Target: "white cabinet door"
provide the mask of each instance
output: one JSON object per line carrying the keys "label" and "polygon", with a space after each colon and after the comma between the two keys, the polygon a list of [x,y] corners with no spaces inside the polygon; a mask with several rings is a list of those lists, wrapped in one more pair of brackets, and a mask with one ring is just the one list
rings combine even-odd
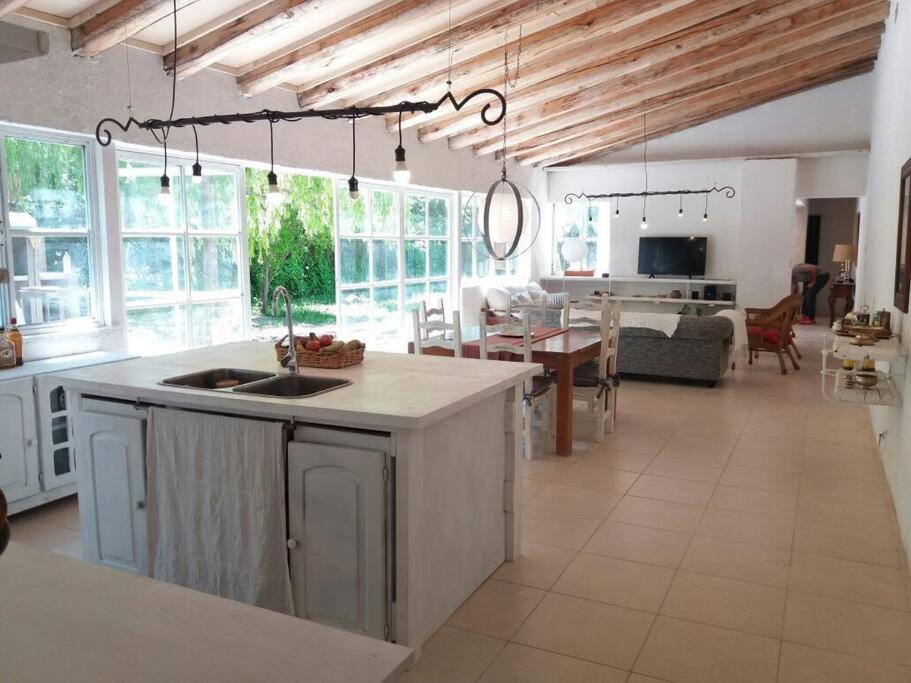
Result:
{"label": "white cabinet door", "polygon": [[0,382],[0,486],[10,502],[38,493],[40,489],[38,459],[38,443],[32,377]]}
{"label": "white cabinet door", "polygon": [[77,478],[83,551],[85,559],[95,562],[143,574],[148,574],[148,553],[145,502],[145,419],[139,416],[133,417],[79,412],[76,416],[76,440]]}
{"label": "white cabinet door", "polygon": [[67,408],[65,391],[59,383],[52,381],[49,376],[37,376],[35,380],[37,388],[36,397],[40,439],[42,486],[43,490],[48,491],[75,481],[75,470],[69,424],[70,414]]}
{"label": "white cabinet door", "polygon": [[386,452],[344,446],[291,441],[288,456],[288,499],[292,588],[297,616],[381,638],[385,637],[386,617],[385,519],[386,515],[384,473],[386,462]]}

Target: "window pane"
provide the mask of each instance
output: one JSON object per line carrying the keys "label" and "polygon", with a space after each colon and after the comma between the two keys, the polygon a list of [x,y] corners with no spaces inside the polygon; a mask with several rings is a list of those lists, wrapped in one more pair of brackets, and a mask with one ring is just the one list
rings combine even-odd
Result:
{"label": "window pane", "polygon": [[124,279],[127,303],[153,302],[182,296],[186,289],[184,258],[184,242],[182,237],[125,237],[123,241],[124,267]]}
{"label": "window pane", "polygon": [[371,312],[370,290],[366,288],[360,289],[341,291],[341,303],[342,325],[347,330],[355,330],[369,325],[372,316]]}
{"label": "window pane", "polygon": [[442,280],[440,281],[433,281],[429,283],[430,291],[431,295],[440,294],[444,295],[448,293],[449,289],[449,284],[448,280]]}
{"label": "window pane", "polygon": [[16,296],[16,311],[13,315],[24,325],[91,317],[90,270],[88,238],[84,236],[47,237],[13,237],[13,274]]}
{"label": "window pane", "polygon": [[597,261],[597,241],[591,240],[586,242],[587,251],[585,261],[585,268],[588,270],[592,270],[596,269]]}
{"label": "window pane", "polygon": [[337,189],[339,217],[338,218],[339,232],[343,234],[363,234],[365,231],[365,204],[364,196],[363,192],[357,200],[352,200],[349,196],[348,190],[346,185],[338,185]]}
{"label": "window pane", "polygon": [[86,230],[88,226],[84,148],[79,146],[9,137],[5,142],[5,149],[10,223],[13,230],[33,228],[44,229],[73,229]]}
{"label": "window pane", "polygon": [[405,303],[406,311],[409,313],[419,307],[420,303],[427,295],[427,283],[417,283],[413,284],[405,284]]}
{"label": "window pane", "polygon": [[406,212],[405,231],[405,235],[427,235],[426,206],[424,198],[419,196],[411,195],[407,195],[405,201]]}
{"label": "window pane", "polygon": [[400,321],[399,312],[399,286],[373,288],[374,315],[376,321],[383,323],[385,327],[398,330]]}
{"label": "window pane", "polygon": [[405,274],[406,278],[412,278],[425,277],[427,273],[427,253],[428,249],[426,240],[405,240],[405,255],[406,263]]}
{"label": "window pane", "polygon": [[449,270],[448,265],[448,241],[436,240],[430,241],[430,276],[443,276],[448,275]]}
{"label": "window pane", "polygon": [[187,197],[188,226],[190,231],[210,231],[231,232],[238,231],[240,222],[238,217],[237,194],[237,177],[233,172],[204,169],[201,183],[188,182],[186,187]]}
{"label": "window pane", "polygon": [[474,248],[471,242],[467,241],[461,241],[461,248],[460,256],[461,264],[461,273],[463,277],[471,278],[473,274],[474,267],[473,267],[475,255]]}
{"label": "window pane", "polygon": [[242,303],[240,299],[229,301],[198,303],[192,304],[191,312],[192,336],[193,347],[200,347],[230,342],[242,339],[244,326]]}
{"label": "window pane", "polygon": [[359,239],[340,239],[341,283],[346,284],[365,282],[369,281],[369,264],[367,240]]}
{"label": "window pane", "polygon": [[182,350],[188,347],[188,338],[186,322],[186,307],[182,305],[127,310],[128,347],[131,353],[143,355],[154,355]]}
{"label": "window pane", "polygon": [[460,224],[462,237],[471,238],[474,236],[476,227],[480,224],[480,216],[479,212],[482,205],[482,197],[476,194],[472,195],[463,192],[464,205]]}
{"label": "window pane", "polygon": [[170,179],[171,197],[170,201],[162,201],[160,191],[161,187],[160,180],[163,170],[162,164],[122,159],[119,162],[119,180],[121,219],[122,228],[126,231],[155,231],[184,232],[182,190],[180,167],[172,166],[167,169]]}
{"label": "window pane", "polygon": [[448,236],[449,231],[448,203],[445,199],[439,198],[432,198],[428,204],[428,215],[429,231],[431,235],[438,236]]}
{"label": "window pane", "polygon": [[398,266],[398,244],[397,240],[391,239],[385,239],[381,240],[372,240],[373,256],[373,281],[380,281],[394,280],[398,278],[399,271]]}
{"label": "window pane", "polygon": [[396,194],[392,192],[376,190],[371,190],[372,216],[372,228],[374,233],[387,234],[397,234],[399,229],[398,222]]}
{"label": "window pane", "polygon": [[490,274],[490,265],[493,260],[487,255],[486,248],[482,242],[476,243],[477,263],[477,276],[481,278],[486,277]]}
{"label": "window pane", "polygon": [[584,233],[586,237],[597,238],[598,235],[597,228],[599,220],[600,206],[593,205],[586,210],[585,223],[585,229]]}
{"label": "window pane", "polygon": [[235,291],[239,290],[237,255],[238,250],[237,239],[230,237],[191,237],[190,242],[191,249],[190,256],[192,289],[196,291],[214,292],[219,291]]}

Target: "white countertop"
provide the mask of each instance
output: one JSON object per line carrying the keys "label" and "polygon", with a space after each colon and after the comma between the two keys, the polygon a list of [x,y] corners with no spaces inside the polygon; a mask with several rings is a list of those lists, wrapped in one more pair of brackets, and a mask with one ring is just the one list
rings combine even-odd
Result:
{"label": "white countertop", "polygon": [[29,361],[20,366],[0,370],[0,381],[56,372],[74,368],[110,363],[135,357],[124,353],[106,352],[99,351],[58,357],[35,361]]}
{"label": "white countertop", "polygon": [[6,681],[28,682],[63,681],[76,682],[119,681],[165,682],[182,681],[308,681],[323,683],[382,683],[395,680],[411,660],[412,649],[117,570],[101,567],[13,542],[0,559],[0,678]]}
{"label": "white countertop", "polygon": [[300,369],[301,374],[350,379],[352,385],[309,398],[291,399],[159,385],[162,379],[215,368],[231,368],[286,373],[277,362],[273,345],[268,342],[237,342],[228,344],[161,356],[134,359],[93,368],[85,368],[53,374],[66,388],[96,395],[180,407],[287,419],[291,418],[328,424],[395,431],[421,429],[541,372],[539,364],[372,352],[368,349],[363,364],[337,370]]}

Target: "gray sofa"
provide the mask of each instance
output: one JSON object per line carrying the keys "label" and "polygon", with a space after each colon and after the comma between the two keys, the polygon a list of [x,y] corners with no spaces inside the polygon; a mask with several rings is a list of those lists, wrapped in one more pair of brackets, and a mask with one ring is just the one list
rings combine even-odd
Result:
{"label": "gray sofa", "polygon": [[682,316],[672,337],[668,337],[662,332],[648,328],[632,327],[621,328],[619,338],[618,369],[621,374],[649,375],[705,381],[710,386],[714,386],[729,367],[733,336],[733,323],[727,318],[715,316]]}

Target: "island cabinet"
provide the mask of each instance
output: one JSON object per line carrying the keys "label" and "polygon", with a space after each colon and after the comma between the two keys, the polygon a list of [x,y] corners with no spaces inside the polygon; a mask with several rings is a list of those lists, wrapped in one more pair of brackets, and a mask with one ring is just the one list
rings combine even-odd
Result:
{"label": "island cabinet", "polygon": [[0,414],[2,421],[0,432],[0,487],[10,503],[32,496],[40,491],[37,428],[32,378],[24,378],[0,382]]}
{"label": "island cabinet", "polygon": [[84,558],[90,561],[142,574],[148,574],[147,518],[145,508],[146,485],[145,468],[145,442],[146,412],[127,403],[82,398],[77,417],[78,426],[76,442],[80,521]]}

